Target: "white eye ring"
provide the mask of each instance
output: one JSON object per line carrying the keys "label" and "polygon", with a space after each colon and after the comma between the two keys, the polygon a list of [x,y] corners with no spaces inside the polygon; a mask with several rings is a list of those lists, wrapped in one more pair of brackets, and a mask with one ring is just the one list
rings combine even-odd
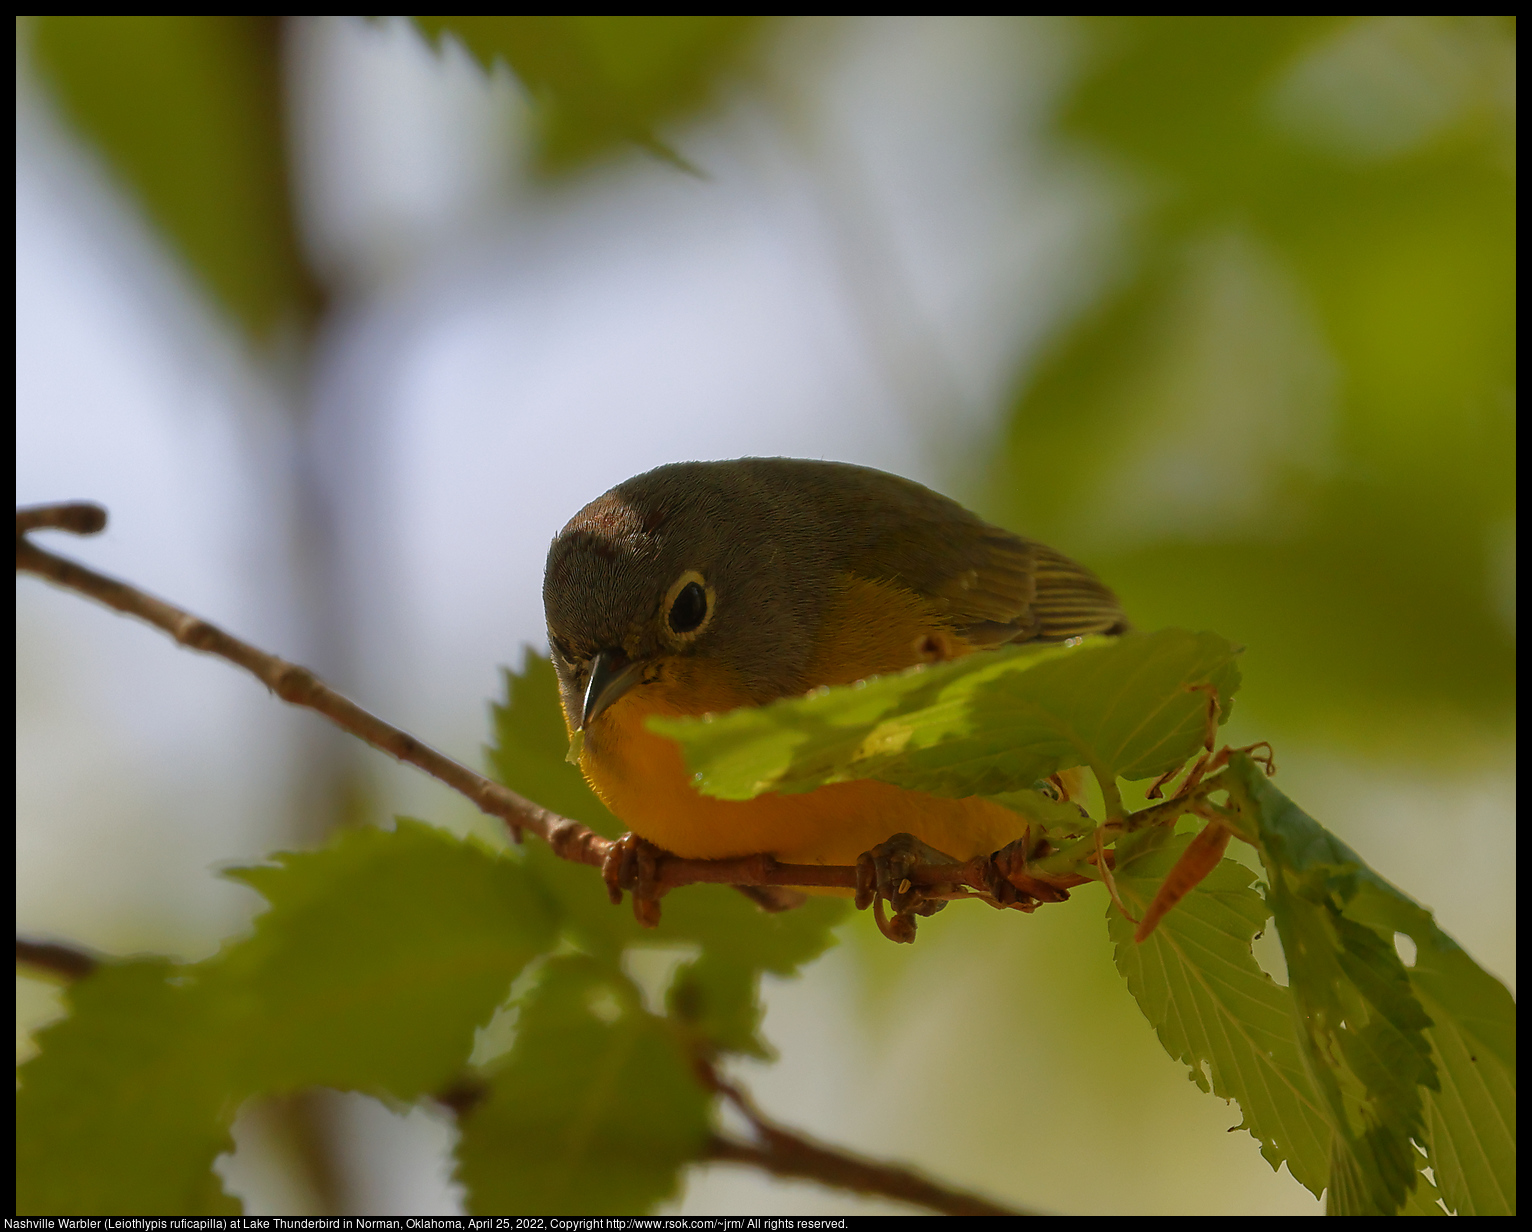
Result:
{"label": "white eye ring", "polygon": [[[661,611],[661,621],[665,634],[672,642],[683,645],[692,642],[706,630],[710,624],[716,607],[715,592],[699,571],[687,570],[673,583],[667,592]],[[673,610],[680,595],[688,587],[693,585],[700,587],[705,597],[706,608],[700,621],[694,628],[683,631],[675,630],[670,623]]]}

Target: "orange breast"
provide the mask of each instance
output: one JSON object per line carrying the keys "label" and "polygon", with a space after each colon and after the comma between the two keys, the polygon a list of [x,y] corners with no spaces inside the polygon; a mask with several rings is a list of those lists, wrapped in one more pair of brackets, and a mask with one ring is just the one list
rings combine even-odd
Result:
{"label": "orange breast", "polygon": [[[637,834],[678,855],[691,858],[726,858],[766,852],[790,863],[851,864],[863,852],[897,832],[909,832],[936,849],[961,860],[994,851],[1022,835],[1026,823],[1009,811],[979,799],[949,800],[871,780],[834,784],[797,795],[764,795],[748,801],[727,801],[701,795],[692,785],[678,745],[645,729],[644,722],[652,714],[684,715],[731,710],[745,699],[724,666],[701,657],[677,662],[665,680],[633,689],[598,718],[586,735],[580,760],[587,779],[612,812]],[[892,585],[850,577],[826,614],[810,675],[812,685],[841,684],[926,661],[957,657],[973,650],[950,632],[920,597]]]}

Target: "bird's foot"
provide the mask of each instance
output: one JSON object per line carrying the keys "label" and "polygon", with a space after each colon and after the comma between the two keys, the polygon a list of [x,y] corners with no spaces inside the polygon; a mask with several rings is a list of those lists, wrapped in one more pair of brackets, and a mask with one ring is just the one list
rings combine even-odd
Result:
{"label": "bird's foot", "polygon": [[1041,903],[1066,901],[1069,897],[1067,889],[1033,874],[1029,869],[1029,850],[1033,844],[1029,835],[982,859],[977,870],[985,891],[997,906],[1010,907],[1029,912]]}
{"label": "bird's foot", "polygon": [[635,918],[644,928],[652,928],[658,925],[660,918],[660,899],[662,892],[657,886],[660,864],[668,852],[629,831],[613,842],[603,862],[601,870],[611,901],[619,905],[624,889],[632,893]]}
{"label": "bird's foot", "polygon": [[[934,849],[908,833],[899,833],[858,857],[855,905],[860,910],[871,906],[880,931],[891,940],[903,943],[913,942],[916,932],[915,916],[929,916],[946,906],[945,900],[936,896],[962,888],[960,883],[916,885],[911,878],[912,871],[921,865],[950,864],[957,868],[962,865],[950,856]],[[886,919],[882,906],[886,900],[894,910],[893,916]]]}

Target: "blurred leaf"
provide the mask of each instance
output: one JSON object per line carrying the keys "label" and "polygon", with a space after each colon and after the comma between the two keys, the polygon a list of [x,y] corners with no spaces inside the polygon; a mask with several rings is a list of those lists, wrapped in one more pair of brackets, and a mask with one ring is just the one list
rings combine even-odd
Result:
{"label": "blurred leaf", "polygon": [[1005,459],[994,473],[991,516],[1083,555],[1117,590],[1136,623],[1214,625],[1256,648],[1247,667],[1262,717],[1323,738],[1367,746],[1413,736],[1412,753],[1441,758],[1507,721],[1514,699],[1510,525],[1514,514],[1514,25],[1487,17],[1106,17],[1082,22],[1094,47],[1058,118],[1059,136],[1124,170],[1126,214],[1114,263],[1099,270],[1097,298],[1037,358],[1019,391]]}
{"label": "blurred leaf", "polygon": [[762,1012],[758,987],[763,971],[788,977],[836,942],[832,930],[848,914],[850,903],[839,897],[811,897],[806,904],[785,912],[768,913],[728,886],[699,884],[676,889],[665,896],[659,926],[648,930],[637,924],[628,901],[614,907],[594,870],[558,859],[541,843],[527,845],[526,868],[557,903],[569,937],[583,952],[600,960],[613,974],[621,971],[624,952],[631,948],[694,948],[698,954],[675,971],[667,996],[671,1015],[710,1050],[738,1051],[765,1058],[772,1050],[757,1034]]}
{"label": "blurred leaf", "polygon": [[280,324],[307,326],[318,312],[321,296],[301,256],[289,192],[280,57],[280,18],[260,16],[171,15],[167,16],[42,16],[33,18],[32,50],[68,120],[99,149],[183,259],[191,265],[223,308],[257,338],[267,338]]}
{"label": "blurred leaf", "polygon": [[711,102],[718,79],[737,64],[763,19],[748,16],[676,15],[658,16],[416,16],[411,19],[434,41],[449,33],[457,37],[487,70],[500,58],[518,75],[537,105],[540,124],[540,158],[554,169],[584,162],[623,142],[634,142],[674,162],[685,164],[656,134],[667,123],[686,118]]}
{"label": "blurred leaf", "polygon": [[548,899],[517,861],[418,822],[400,819],[394,833],[368,828],[342,832],[326,850],[278,855],[276,865],[241,868],[225,874],[262,892],[272,907],[257,919],[254,933],[205,965],[209,987],[227,997],[245,1048],[243,1084],[249,1091],[282,1092],[314,1085],[381,1093],[406,1101],[444,1089],[467,1062],[476,1029],[487,1022],[526,963],[553,945],[557,920]]}
{"label": "blurred leaf", "polygon": [[616,1215],[648,1210],[678,1192],[680,1168],[697,1158],[708,1133],[709,1094],[698,1084],[672,1028],[635,1005],[633,994],[602,965],[582,956],[551,958],[522,1004],[514,1048],[491,1076],[488,1095],[462,1118],[455,1177],[466,1187],[468,1211],[489,1216],[512,1210],[530,1215]]}
{"label": "blurred leaf", "polygon": [[103,965],[67,991],[73,1013],[38,1033],[39,1054],[17,1070],[17,1213],[24,1215],[239,1215],[241,1203],[225,1193],[212,1167],[215,1157],[234,1148],[229,1133],[237,1102],[231,1095],[222,1063],[228,1042],[213,1029],[207,998],[173,964],[159,959]]}
{"label": "blurred leaf", "polygon": [[[1240,1126],[1258,1140],[1263,1156],[1275,1171],[1285,1161],[1292,1176],[1318,1197],[1323,1193],[1328,1179],[1330,1130],[1301,1051],[1289,990],[1273,982],[1252,956],[1252,939],[1270,917],[1268,906],[1251,886],[1256,874],[1233,860],[1225,860],[1182,900],[1142,945],[1134,942],[1134,925],[1110,904],[1106,915],[1117,967],[1169,1055],[1189,1066],[1191,1079],[1203,1090],[1238,1102],[1245,1117]],[[1191,841],[1191,834],[1141,845],[1115,872],[1116,887],[1125,904],[1141,917],[1167,873]],[[1159,830],[1151,838],[1169,837]]]}
{"label": "blurred leaf", "polygon": [[1090,764],[1102,781],[1151,778],[1182,763],[1203,744],[1208,700],[1192,686],[1213,684],[1221,701],[1220,721],[1226,720],[1240,675],[1234,663],[1238,649],[1215,634],[1163,630],[1075,648],[1008,648],[837,688],[816,690],[804,697],[697,719],[651,718],[650,728],[681,743],[689,767],[701,776],[698,789],[723,798],[746,799],[765,791],[803,792],[830,782],[875,778],[909,789],[956,797],[1016,792],[1062,769]]}

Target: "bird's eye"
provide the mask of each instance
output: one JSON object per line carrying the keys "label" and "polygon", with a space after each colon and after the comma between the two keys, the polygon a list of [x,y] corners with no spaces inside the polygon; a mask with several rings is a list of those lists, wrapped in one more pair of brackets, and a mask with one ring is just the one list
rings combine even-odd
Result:
{"label": "bird's eye", "polygon": [[689,634],[699,629],[708,615],[708,596],[703,586],[697,580],[691,580],[681,587],[671,603],[667,619],[671,631],[677,634]]}

